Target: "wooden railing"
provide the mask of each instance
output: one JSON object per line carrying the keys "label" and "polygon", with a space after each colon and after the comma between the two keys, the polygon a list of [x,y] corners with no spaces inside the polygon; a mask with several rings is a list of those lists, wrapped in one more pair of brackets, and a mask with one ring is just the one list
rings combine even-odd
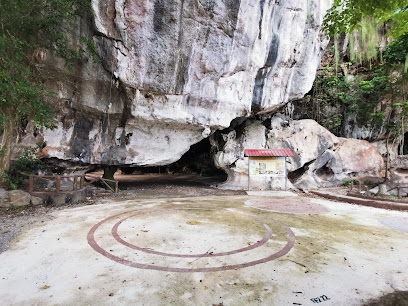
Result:
{"label": "wooden railing", "polygon": [[403,184],[399,185],[398,185],[386,191],[388,191],[388,192],[397,188],[397,197],[400,198],[401,196],[401,189],[408,188],[408,186],[406,183],[405,185]]}
{"label": "wooden railing", "polygon": [[[118,191],[118,182],[117,180],[113,180],[107,179],[101,177],[89,175],[90,174],[85,174],[84,177],[86,176],[92,179],[86,184],[92,184],[93,182],[100,181],[110,190],[115,193],[119,192]],[[115,187],[113,188],[106,182],[109,182],[114,183]]]}
{"label": "wooden railing", "polygon": [[[395,189],[397,189],[397,197],[400,198],[401,196],[401,189],[408,189],[408,184],[400,184],[388,190],[387,191],[387,192],[391,191]],[[360,192],[364,189],[365,189],[364,191],[368,192],[370,188],[370,187],[363,185],[360,180],[358,185],[358,191]],[[355,185],[354,185],[352,181],[348,186],[350,192],[352,191]]]}
{"label": "wooden railing", "polygon": [[[55,175],[57,176],[49,175],[39,175],[27,174],[20,171],[20,174],[27,176],[29,182],[28,189],[29,193],[35,193],[34,186],[34,178],[55,179],[56,182],[55,187],[55,192],[53,189],[52,192],[58,193],[63,192],[61,189],[61,179],[73,179],[73,188],[71,191],[81,190],[87,186],[95,182],[100,181],[112,192],[117,193],[118,191],[118,180],[111,180],[100,177],[87,174],[77,175]],[[109,184],[107,183],[113,183],[114,187]],[[43,192],[49,192],[51,191],[45,190]],[[89,181],[85,181],[87,178]]]}
{"label": "wooden railing", "polygon": [[354,186],[357,186],[358,187],[358,191],[361,192],[363,188],[364,187],[365,187],[366,191],[367,191],[369,187],[368,186],[363,186],[362,182],[359,180],[358,179],[358,184],[355,185],[352,180],[348,186],[347,186],[350,192],[353,190]]}

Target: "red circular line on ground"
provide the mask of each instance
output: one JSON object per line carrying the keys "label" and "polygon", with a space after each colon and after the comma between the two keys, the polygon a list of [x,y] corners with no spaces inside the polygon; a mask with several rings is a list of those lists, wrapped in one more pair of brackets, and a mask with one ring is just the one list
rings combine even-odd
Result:
{"label": "red circular line on ground", "polygon": [[97,229],[104,223],[121,215],[128,213],[128,211],[105,219],[94,225],[88,233],[87,238],[88,243],[95,251],[108,258],[118,263],[132,267],[142,269],[147,269],[160,271],[185,273],[188,272],[208,272],[223,271],[248,267],[267,262],[278,258],[287,254],[291,250],[295,243],[295,236],[292,230],[284,224],[279,221],[267,218],[285,229],[289,236],[289,239],[286,245],[279,251],[267,257],[257,260],[241,264],[229,265],[216,267],[206,268],[175,268],[159,266],[155,266],[150,264],[143,264],[134,262],[121,258],[110,253],[101,248],[96,241],[94,235]]}
{"label": "red circular line on ground", "polygon": [[268,225],[253,217],[248,216],[264,226],[267,232],[263,238],[259,241],[254,244],[247,247],[234,250],[226,252],[216,253],[208,254],[210,253],[198,254],[179,254],[167,253],[139,247],[130,243],[129,243],[121,238],[118,233],[118,228],[121,223],[136,215],[132,215],[117,222],[112,229],[112,234],[115,239],[120,243],[130,248],[138,250],[143,252],[152,254],[172,257],[193,258],[200,257],[198,258],[210,257],[223,256],[230,255],[242,252],[256,248],[264,244],[269,240],[272,235],[272,231]]}

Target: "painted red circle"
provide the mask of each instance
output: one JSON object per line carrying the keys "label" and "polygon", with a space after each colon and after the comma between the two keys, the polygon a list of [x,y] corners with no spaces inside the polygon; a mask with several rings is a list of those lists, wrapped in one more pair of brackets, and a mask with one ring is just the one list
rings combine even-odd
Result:
{"label": "painted red circle", "polygon": [[[138,263],[125,259],[121,258],[106,251],[95,241],[95,231],[103,224],[122,215],[128,214],[130,212],[125,212],[107,218],[94,225],[88,233],[87,238],[88,243],[95,251],[108,258],[118,263],[132,267],[142,269],[146,269],[170,272],[179,272],[183,273],[188,272],[208,272],[223,271],[248,267],[267,262],[278,258],[288,253],[294,245],[295,241],[295,236],[292,230],[284,224],[276,220],[268,218],[271,221],[282,227],[287,233],[289,237],[287,244],[279,251],[272,254],[264,258],[240,264],[228,265],[215,267],[201,268],[177,268]],[[122,220],[128,219],[126,218]]]}

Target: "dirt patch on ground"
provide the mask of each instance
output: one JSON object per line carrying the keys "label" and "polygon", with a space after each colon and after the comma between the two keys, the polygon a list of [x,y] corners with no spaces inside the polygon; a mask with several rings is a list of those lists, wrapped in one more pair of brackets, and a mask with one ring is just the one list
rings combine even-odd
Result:
{"label": "dirt patch on ground", "polygon": [[364,306],[407,306],[408,304],[408,291],[397,291],[385,295],[378,299],[372,300],[364,304]]}

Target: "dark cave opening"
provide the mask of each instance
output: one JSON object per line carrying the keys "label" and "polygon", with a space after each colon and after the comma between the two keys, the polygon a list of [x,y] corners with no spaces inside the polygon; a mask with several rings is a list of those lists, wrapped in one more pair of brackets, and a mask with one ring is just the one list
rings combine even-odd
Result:
{"label": "dark cave opening", "polygon": [[[408,155],[408,132],[407,132],[405,133],[404,134],[403,145],[402,150],[402,155]],[[398,153],[400,153],[401,151],[401,145],[402,145],[401,143],[398,147]]]}
{"label": "dark cave opening", "polygon": [[324,166],[320,168],[316,171],[316,175],[323,180],[327,181],[333,178],[334,174],[334,173],[331,168],[328,167],[326,163]]}
{"label": "dark cave opening", "polygon": [[215,167],[213,159],[213,149],[208,138],[206,138],[196,144],[192,145],[188,151],[177,161],[171,164],[162,166],[138,167],[128,167],[124,166],[119,168],[123,174],[194,174],[202,176],[208,176],[217,178],[217,181],[225,181],[227,178],[227,174],[223,171]]}
{"label": "dark cave opening", "polygon": [[289,180],[292,184],[297,182],[303,175],[304,174],[308,171],[310,164],[311,164],[316,160],[313,160],[309,162],[304,164],[302,167],[294,171],[288,172],[288,178]]}

